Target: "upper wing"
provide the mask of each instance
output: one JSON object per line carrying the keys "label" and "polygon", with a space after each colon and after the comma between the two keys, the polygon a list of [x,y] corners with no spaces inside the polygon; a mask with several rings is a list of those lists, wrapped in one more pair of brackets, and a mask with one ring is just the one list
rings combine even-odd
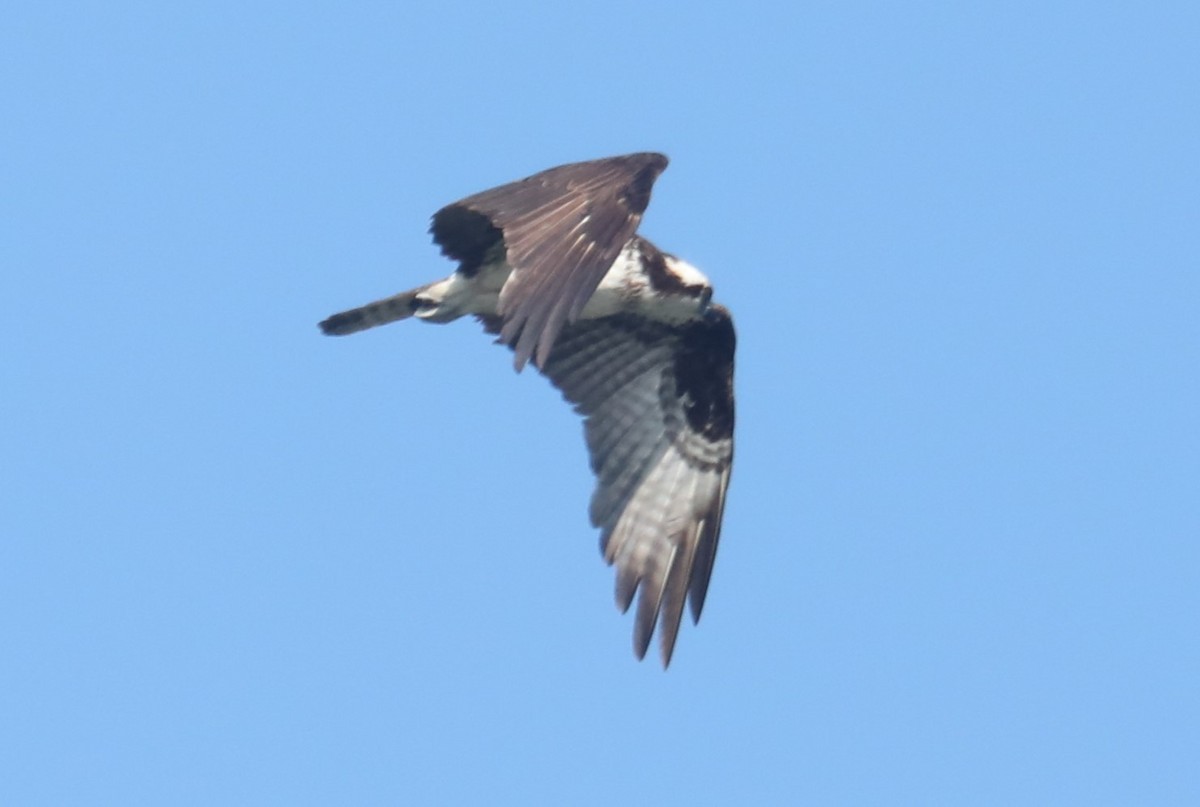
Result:
{"label": "upper wing", "polygon": [[727,310],[715,305],[702,320],[677,326],[627,314],[576,322],[565,327],[542,370],[585,418],[585,433],[597,486],[590,505],[591,522],[602,529],[601,542],[605,559],[617,569],[616,600],[624,612],[640,586],[634,636],[635,653],[642,658],[661,614],[660,637],[664,667],[669,664],[687,598],[695,621],[700,618],[716,553],[733,453],[733,362],[736,336]]}
{"label": "upper wing", "polygon": [[519,181],[469,196],[436,212],[430,231],[445,254],[462,262],[461,271],[471,275],[501,238],[507,253],[507,261],[514,271],[500,293],[499,312],[503,319],[500,338],[514,348],[518,370],[532,357],[539,367],[545,366],[560,330],[579,314],[628,239],[635,233],[648,202],[654,181],[667,165],[667,157],[653,153],[640,153],[555,167]]}

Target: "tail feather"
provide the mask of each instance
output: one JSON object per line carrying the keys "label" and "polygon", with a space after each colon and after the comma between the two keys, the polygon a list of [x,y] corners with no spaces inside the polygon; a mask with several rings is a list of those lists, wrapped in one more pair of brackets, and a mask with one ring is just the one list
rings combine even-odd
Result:
{"label": "tail feather", "polygon": [[416,296],[428,287],[423,286],[352,309],[334,314],[318,324],[324,334],[337,336],[346,335],[395,321],[405,319],[413,315],[417,307]]}

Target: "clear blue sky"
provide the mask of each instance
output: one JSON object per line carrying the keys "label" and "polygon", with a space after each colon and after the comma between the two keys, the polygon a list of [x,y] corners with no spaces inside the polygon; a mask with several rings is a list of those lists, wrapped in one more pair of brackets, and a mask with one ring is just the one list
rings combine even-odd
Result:
{"label": "clear blue sky", "polygon": [[[1200,13],[1194,3],[450,4],[21,3],[8,7],[0,34],[0,289],[6,307],[0,385],[0,800],[5,805],[479,804],[1200,805]],[[427,239],[428,216],[445,202],[559,163],[637,150],[670,154],[642,232],[706,270],[738,324],[738,451],[721,549],[703,623],[684,626],[671,670],[636,661],[585,511],[591,487],[579,424],[554,390],[466,322],[439,328],[411,322],[340,340],[320,337],[315,323],[329,313],[442,275],[451,268]]]}

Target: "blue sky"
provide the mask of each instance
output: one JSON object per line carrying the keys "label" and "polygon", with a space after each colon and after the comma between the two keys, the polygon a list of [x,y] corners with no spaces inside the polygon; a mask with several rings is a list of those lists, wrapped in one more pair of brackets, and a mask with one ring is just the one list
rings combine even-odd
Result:
{"label": "blue sky", "polygon": [[[7,318],[0,368],[0,803],[17,805],[448,804],[1195,804],[1200,802],[1200,426],[1200,14],[1194,4],[516,4],[16,4],[0,29],[0,282]],[[702,625],[684,627],[670,671],[636,661],[585,511],[591,486],[578,422],[553,389],[466,323],[437,328],[411,322],[341,340],[321,338],[315,322],[332,312],[443,275],[451,268],[427,239],[428,216],[445,202],[559,163],[638,150],[670,154],[642,232],[706,270],[738,324],[738,450],[722,545]]]}

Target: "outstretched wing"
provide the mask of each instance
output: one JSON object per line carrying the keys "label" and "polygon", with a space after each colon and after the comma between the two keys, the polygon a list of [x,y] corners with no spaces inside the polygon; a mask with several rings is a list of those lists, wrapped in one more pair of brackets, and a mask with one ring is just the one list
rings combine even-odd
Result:
{"label": "outstretched wing", "polygon": [[532,357],[539,367],[546,366],[556,339],[565,324],[574,321],[625,244],[636,231],[648,202],[654,181],[667,165],[667,157],[654,153],[641,153],[565,165],[468,197],[439,210],[433,217],[431,232],[444,254],[461,262],[460,271],[469,275],[477,270],[497,244],[502,243],[513,271],[500,294],[501,340],[513,347],[518,370]]}
{"label": "outstretched wing", "polygon": [[597,484],[590,506],[590,521],[602,530],[601,544],[606,562],[616,567],[616,603],[624,612],[639,590],[633,650],[642,659],[658,623],[664,667],[669,663],[687,599],[695,622],[700,618],[716,553],[733,453],[733,364],[736,334],[726,309],[714,305],[702,320],[677,325],[626,314],[566,325],[542,370],[585,418],[585,435]]}

